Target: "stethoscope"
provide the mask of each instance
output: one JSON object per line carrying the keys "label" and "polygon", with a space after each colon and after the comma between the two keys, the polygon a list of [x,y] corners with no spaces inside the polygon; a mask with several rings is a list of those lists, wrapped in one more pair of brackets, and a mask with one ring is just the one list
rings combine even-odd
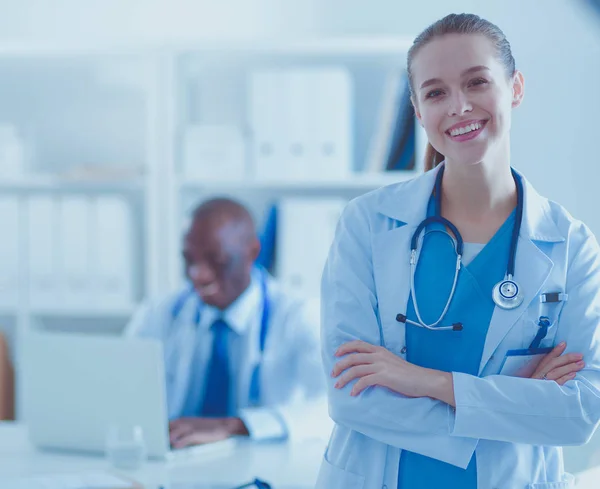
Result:
{"label": "stethoscope", "polygon": [[[457,228],[448,220],[441,216],[441,188],[444,166],[442,165],[439,170],[435,181],[434,194],[435,214],[422,221],[415,231],[411,239],[410,262],[410,284],[411,296],[418,322],[410,320],[404,314],[398,314],[396,320],[431,330],[448,330],[459,331],[463,329],[462,323],[456,323],[450,326],[438,326],[445,316],[449,308],[455,292],[462,261],[463,249],[463,239]],[[415,275],[418,262],[418,242],[422,232],[432,223],[442,224],[452,232],[454,238],[444,231],[434,230],[428,232],[441,231],[452,239],[457,257],[455,271],[452,288],[444,308],[439,318],[433,324],[426,324],[423,320],[419,311],[415,287]],[[518,238],[522,221],[523,207],[523,188],[522,183],[515,171],[511,167],[511,172],[517,188],[517,200],[516,215],[512,232],[507,269],[504,279],[497,283],[492,290],[492,298],[497,307],[508,310],[514,309],[520,306],[524,299],[518,284],[514,279],[515,264]]]}
{"label": "stethoscope", "polygon": [[[260,283],[262,303],[262,311],[260,327],[259,348],[261,360],[263,355],[268,331],[271,311],[271,302],[268,294],[267,281],[267,272],[260,268]],[[172,321],[175,321],[178,317],[187,301],[193,297],[197,297],[197,292],[191,283],[177,298],[172,307],[171,314]],[[250,397],[251,403],[257,404],[260,399],[260,370],[261,362],[260,360],[256,365],[252,375],[250,386]],[[200,323],[202,309],[204,304],[199,300],[195,313],[194,325],[197,327]]]}

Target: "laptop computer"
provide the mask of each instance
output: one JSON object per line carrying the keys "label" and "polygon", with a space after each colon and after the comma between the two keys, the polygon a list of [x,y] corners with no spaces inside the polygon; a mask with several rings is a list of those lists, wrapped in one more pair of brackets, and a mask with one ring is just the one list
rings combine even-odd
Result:
{"label": "laptop computer", "polygon": [[57,448],[89,452],[104,452],[108,430],[113,426],[125,428],[141,426],[148,456],[163,458],[170,451],[162,344],[158,340],[57,333],[34,332],[26,335],[22,344],[22,390],[23,416],[28,426],[30,441],[38,448]]}
{"label": "laptop computer", "polygon": [[65,333],[31,332],[24,337],[22,345],[22,390],[23,416],[28,428],[30,441],[34,446],[44,449],[59,449],[82,452],[104,453],[109,429],[114,426],[126,429],[141,426],[148,456],[174,461],[185,460],[191,456],[206,456],[231,452],[237,442],[234,438],[211,444],[174,450],[170,449],[163,352],[161,341],[151,339],[115,337]]}

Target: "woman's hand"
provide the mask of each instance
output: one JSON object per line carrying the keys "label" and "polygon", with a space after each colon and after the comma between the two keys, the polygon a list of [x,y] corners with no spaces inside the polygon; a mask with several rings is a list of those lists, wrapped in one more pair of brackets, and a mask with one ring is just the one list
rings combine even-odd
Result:
{"label": "woman's hand", "polygon": [[336,363],[331,374],[334,378],[340,376],[334,387],[341,389],[354,379],[358,379],[351,391],[351,396],[356,396],[370,386],[381,386],[408,397],[424,397],[430,395],[432,383],[439,382],[438,371],[417,366],[406,361],[383,347],[373,345],[356,339],[339,347],[335,354],[338,357],[344,357]]}
{"label": "woman's hand", "polygon": [[531,378],[538,379],[552,380],[556,382],[561,386],[569,380],[575,378],[576,373],[585,367],[585,363],[582,361],[583,355],[578,353],[570,353],[562,356],[567,344],[563,342],[558,345],[541,360]]}

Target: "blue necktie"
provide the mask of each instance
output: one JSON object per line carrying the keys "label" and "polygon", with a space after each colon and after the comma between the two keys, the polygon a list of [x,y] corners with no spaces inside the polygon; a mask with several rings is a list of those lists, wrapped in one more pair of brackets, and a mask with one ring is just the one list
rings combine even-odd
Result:
{"label": "blue necktie", "polygon": [[218,319],[212,324],[213,338],[213,345],[211,358],[208,364],[205,394],[202,415],[206,417],[225,417],[229,415],[230,393],[230,374],[229,369],[228,346],[229,327],[222,319]]}

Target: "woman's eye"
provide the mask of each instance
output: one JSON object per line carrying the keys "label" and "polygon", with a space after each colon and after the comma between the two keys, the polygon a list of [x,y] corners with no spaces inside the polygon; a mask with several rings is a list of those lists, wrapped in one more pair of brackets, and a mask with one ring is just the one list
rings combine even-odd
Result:
{"label": "woman's eye", "polygon": [[427,99],[432,98],[438,97],[439,96],[443,93],[442,91],[438,89],[439,90],[433,90],[427,93],[426,96]]}
{"label": "woman's eye", "polygon": [[486,84],[488,83],[486,79],[482,78],[477,78],[473,80],[468,84],[471,86],[476,86]]}

